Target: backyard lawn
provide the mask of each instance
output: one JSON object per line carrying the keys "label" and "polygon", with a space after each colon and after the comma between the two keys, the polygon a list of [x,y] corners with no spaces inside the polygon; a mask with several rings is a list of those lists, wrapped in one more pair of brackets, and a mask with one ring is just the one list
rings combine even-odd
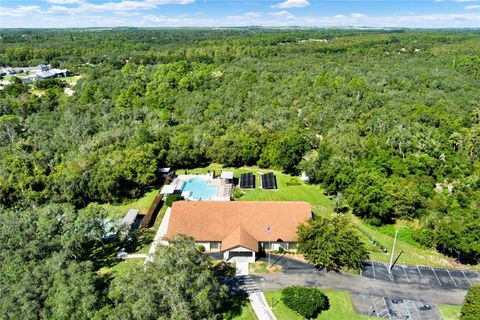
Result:
{"label": "backyard lawn", "polygon": [[[339,320],[350,319],[348,320],[367,319],[369,317],[357,314],[355,310],[349,294],[345,291],[321,290],[326,294],[329,299],[330,305],[330,309],[321,313],[317,319]],[[281,290],[277,291],[272,291],[264,292],[267,302],[272,308],[274,314],[278,320],[301,320],[306,318],[299,315],[299,314],[285,306],[281,300]]]}
{"label": "backyard lawn", "polygon": [[123,218],[129,209],[139,209],[141,214],[146,214],[153,200],[160,190],[154,189],[151,191],[146,193],[140,198],[136,199],[132,199],[121,204],[115,204],[117,205],[109,204],[102,204],[102,206],[108,210],[108,217],[111,218],[119,218],[117,219]]}
{"label": "backyard lawn", "polygon": [[456,320],[460,319],[461,306],[451,305],[438,305],[443,320]]}

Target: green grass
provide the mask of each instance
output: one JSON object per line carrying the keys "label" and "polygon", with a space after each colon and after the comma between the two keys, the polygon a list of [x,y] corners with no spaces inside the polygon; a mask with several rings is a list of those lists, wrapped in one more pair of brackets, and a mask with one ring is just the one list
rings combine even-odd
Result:
{"label": "green grass", "polygon": [[231,319],[234,320],[256,320],[257,318],[252,307],[251,306],[250,302],[248,302],[242,307],[242,311],[240,315],[233,318]]}
{"label": "green grass", "polygon": [[[243,196],[237,200],[244,201],[304,201],[309,202],[312,206],[313,210],[316,214],[329,213],[332,211],[332,200],[324,194],[323,189],[316,185],[310,185],[303,182],[298,177],[294,177],[275,170],[261,169],[257,167],[225,168],[217,164],[212,164],[206,167],[191,169],[187,170],[188,175],[197,173],[202,174],[215,170],[216,174],[220,174],[220,170],[233,171],[235,178],[239,178],[241,173],[254,172],[256,177],[256,188],[252,190],[242,190]],[[277,178],[278,190],[265,190],[260,188],[260,177],[259,172],[264,173],[273,171]],[[292,186],[287,186],[287,182],[293,179],[301,184]],[[178,170],[177,174],[184,174],[186,170]]]}
{"label": "green grass", "polygon": [[[398,261],[397,264],[414,265],[421,265],[433,267],[438,267],[451,268],[455,267],[447,257],[433,249],[421,247],[407,237],[406,239],[397,238],[395,250],[395,257],[403,250],[403,252]],[[363,242],[367,245],[367,249],[371,252],[370,257],[371,260],[387,263],[389,263],[391,251],[393,245],[394,237],[384,233],[392,233],[390,231],[380,228],[369,226],[360,219],[352,215],[351,218],[355,226],[359,229],[373,237],[390,251],[386,254],[380,251],[376,246],[372,245],[370,240],[362,233],[359,233]],[[403,233],[408,235],[409,231]]]}
{"label": "green grass", "polygon": [[461,306],[449,305],[444,305],[442,304],[438,306],[443,320],[456,320],[460,319]]}
{"label": "green grass", "polygon": [[108,218],[122,218],[126,213],[130,209],[139,209],[141,214],[146,214],[154,198],[158,193],[158,188],[153,190],[143,195],[143,197],[137,199],[133,199],[125,202],[121,204],[102,204],[102,206],[108,210]]}
{"label": "green grass", "polygon": [[144,262],[144,259],[124,259],[126,260],[122,260],[116,264],[111,267],[104,267],[99,270],[98,271],[99,274],[104,275],[113,274],[114,276],[118,276],[123,275],[127,273],[135,267],[142,267]]}
{"label": "green grass", "polygon": [[58,78],[62,81],[66,82],[70,85],[74,84],[82,77],[80,76],[70,76],[68,77]]}
{"label": "green grass", "polygon": [[[357,314],[354,307],[348,292],[344,291],[326,290],[321,290],[326,294],[329,299],[330,305],[330,309],[321,313],[317,319],[340,320],[349,319],[347,320],[368,319],[368,317]],[[275,291],[264,292],[267,302],[272,308],[274,314],[278,320],[301,320],[306,318],[299,315],[299,314],[285,306],[281,300],[281,290]]]}

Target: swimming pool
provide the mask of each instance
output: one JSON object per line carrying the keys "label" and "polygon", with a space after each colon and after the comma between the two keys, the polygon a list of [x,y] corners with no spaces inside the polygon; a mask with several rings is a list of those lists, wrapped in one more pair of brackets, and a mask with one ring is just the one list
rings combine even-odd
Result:
{"label": "swimming pool", "polygon": [[216,195],[217,187],[213,187],[209,186],[206,180],[195,178],[193,178],[186,181],[181,191],[190,191],[190,198],[201,200],[209,200]]}

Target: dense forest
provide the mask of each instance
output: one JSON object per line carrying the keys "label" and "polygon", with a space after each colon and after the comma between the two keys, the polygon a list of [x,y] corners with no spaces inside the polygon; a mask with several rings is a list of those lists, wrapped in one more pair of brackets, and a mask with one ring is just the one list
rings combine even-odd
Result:
{"label": "dense forest", "polygon": [[[463,263],[478,263],[480,259],[480,44],[478,31],[428,31],[281,30],[251,29],[197,29],[23,30],[1,30],[0,66],[30,66],[47,63],[64,68],[81,77],[75,86],[73,96],[64,95],[63,83],[56,81],[35,85],[43,91],[41,95],[20,81],[14,81],[0,92],[0,231],[2,247],[12,238],[22,243],[39,236],[24,226],[46,229],[53,237],[17,251],[10,247],[0,255],[0,284],[19,283],[19,276],[7,271],[17,262],[23,263],[43,246],[52,245],[52,256],[39,265],[40,256],[32,260],[43,273],[54,267],[64,270],[55,277],[68,277],[70,269],[95,270],[87,255],[72,257],[71,246],[84,247],[88,239],[73,240],[76,223],[96,223],[92,216],[97,207],[91,203],[118,202],[141,194],[158,183],[157,167],[187,168],[213,162],[231,166],[255,165],[279,169],[292,174],[307,173],[311,183],[320,183],[328,194],[349,206],[353,213],[376,225],[392,223],[399,219],[416,219],[420,222],[414,236],[421,245],[435,248]],[[91,284],[84,290],[99,290],[92,273],[83,272],[85,279],[70,278],[72,286],[79,280]],[[83,306],[87,309],[99,308],[106,302],[94,296]],[[55,217],[68,219],[69,224],[47,226],[45,220]],[[7,255],[18,255],[18,259],[6,265]],[[60,286],[55,294],[65,294],[69,289]],[[30,264],[25,264],[23,277],[27,277]],[[39,270],[38,282],[47,281]],[[24,301],[29,296],[17,291]],[[56,258],[64,267],[55,265]]]}

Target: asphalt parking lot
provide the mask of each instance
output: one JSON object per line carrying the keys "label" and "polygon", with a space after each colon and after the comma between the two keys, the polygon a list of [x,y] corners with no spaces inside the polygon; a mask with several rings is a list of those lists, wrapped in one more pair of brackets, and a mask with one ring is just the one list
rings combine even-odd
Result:
{"label": "asphalt parking lot", "polygon": [[452,288],[468,289],[471,285],[480,283],[480,272],[476,271],[451,270],[447,269],[433,268],[421,266],[411,266],[395,265],[392,269],[391,273],[389,273],[387,265],[376,262],[365,262],[362,266],[361,271],[361,275],[365,277],[379,280],[396,282],[401,283],[409,283],[422,284],[428,286]]}
{"label": "asphalt parking lot", "polygon": [[352,300],[359,314],[363,314],[371,317],[375,317],[384,319],[399,320],[438,320],[442,318],[437,307],[437,306],[428,303],[399,298],[384,297],[380,296],[361,294],[351,294]]}

